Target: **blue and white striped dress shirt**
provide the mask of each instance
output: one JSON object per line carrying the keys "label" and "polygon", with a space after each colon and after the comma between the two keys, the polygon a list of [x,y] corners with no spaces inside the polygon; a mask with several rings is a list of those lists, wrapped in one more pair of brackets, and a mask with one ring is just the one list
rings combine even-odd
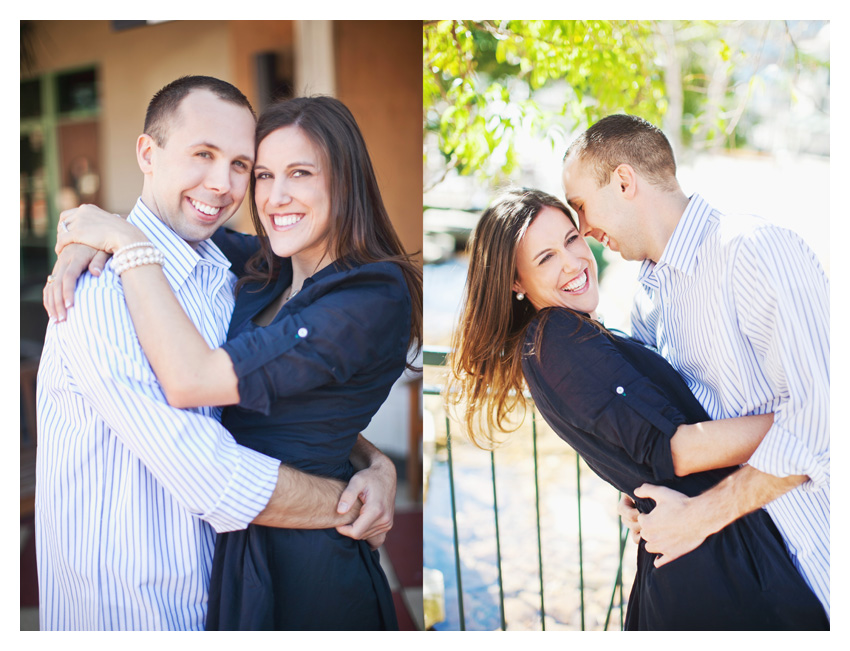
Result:
{"label": "blue and white striped dress shirt", "polygon": [[[99,278],[86,273],[77,283],[74,305],[66,321],[49,325],[38,374],[38,440],[36,503],[36,536],[42,630],[203,630],[215,532],[243,529],[268,503],[276,482],[279,461],[238,445],[219,422],[220,408],[178,409],[169,406],[140,346],[124,300],[122,282],[109,263]],[[202,242],[193,249],[138,201],[129,218],[167,256],[163,270],[179,301],[212,348],[224,342],[234,304],[233,283],[228,261],[212,242]]]}
{"label": "blue and white striped dress shirt", "polygon": [[748,463],[758,470],[777,476],[806,474],[811,480],[765,506],[779,529],[799,570],[829,613],[829,518],[830,490],[829,391],[829,282],[816,256],[798,235],[750,215],[723,215],[695,194],[657,264],[646,260],[640,271],[640,287],[632,315],[632,335],[655,348],[679,371],[713,420],[774,411],[774,424]]}

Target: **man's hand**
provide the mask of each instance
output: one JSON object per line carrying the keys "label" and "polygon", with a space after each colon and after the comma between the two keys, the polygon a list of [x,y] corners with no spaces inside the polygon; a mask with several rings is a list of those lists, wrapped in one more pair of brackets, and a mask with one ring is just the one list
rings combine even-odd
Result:
{"label": "man's hand", "polygon": [[637,544],[641,538],[641,528],[638,519],[639,512],[636,507],[633,499],[628,494],[623,494],[617,506],[617,511],[622,521],[631,532],[630,536],[633,542]]}
{"label": "man's hand", "polygon": [[649,514],[638,514],[637,519],[641,536],[646,542],[646,550],[661,555],[654,562],[655,567],[660,567],[690,552],[700,545],[711,532],[706,531],[701,517],[691,506],[691,498],[669,488],[644,484],[635,490],[635,495],[642,498],[652,498],[657,504]]}
{"label": "man's hand", "polygon": [[338,532],[354,539],[365,539],[373,550],[382,545],[393,523],[397,479],[394,465],[388,458],[384,457],[355,474],[341,495],[337,511],[342,514],[348,512],[351,505],[359,498],[363,504],[359,516],[352,524],[337,527]]}
{"label": "man's hand", "polygon": [[87,269],[95,276],[99,276],[109,256],[106,253],[81,244],[70,244],[65,247],[59,255],[55,264],[50,278],[43,291],[43,304],[49,316],[63,322],[67,315],[67,310],[73,305],[73,298],[77,280]]}

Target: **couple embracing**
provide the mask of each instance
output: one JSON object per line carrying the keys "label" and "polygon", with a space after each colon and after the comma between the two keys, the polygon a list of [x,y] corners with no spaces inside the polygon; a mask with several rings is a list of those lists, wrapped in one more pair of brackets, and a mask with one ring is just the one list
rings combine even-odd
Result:
{"label": "couple embracing", "polygon": [[[39,444],[37,465],[36,530],[41,629],[195,630],[200,629],[377,630],[397,628],[393,599],[377,551],[392,523],[396,478],[392,462],[360,436],[421,342],[421,267],[405,253],[388,217],[360,128],[346,107],[330,97],[298,98],[271,105],[257,120],[247,98],[229,82],[194,75],[170,83],[152,98],[135,152],[144,178],[141,196],[126,220],[88,205],[61,214],[57,242],[60,257],[43,295],[51,318],[38,377]],[[221,229],[248,194],[256,237]]]}
{"label": "couple embracing", "polygon": [[[661,130],[635,116],[612,115],[591,126],[565,152],[562,174],[566,205],[552,195],[525,189],[506,192],[481,217],[469,245],[470,261],[462,316],[454,337],[450,397],[458,405],[473,439],[484,448],[493,445],[488,430],[506,429],[509,412],[524,403],[525,386],[546,421],[599,476],[625,494],[617,509],[639,543],[636,577],[627,608],[626,629],[639,630],[829,629],[829,283],[815,255],[797,235],[752,216],[722,214],[698,195],[686,196],[678,184],[673,150]],[[596,261],[584,237],[592,236],[627,260],[643,261],[631,321],[631,338],[607,330],[596,316],[599,294]]]}

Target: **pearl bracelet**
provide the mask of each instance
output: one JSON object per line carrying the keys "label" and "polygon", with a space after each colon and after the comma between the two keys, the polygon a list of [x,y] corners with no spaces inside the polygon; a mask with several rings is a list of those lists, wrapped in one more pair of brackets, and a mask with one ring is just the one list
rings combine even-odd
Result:
{"label": "pearl bracelet", "polygon": [[156,248],[149,242],[138,242],[123,247],[114,253],[112,263],[114,271],[120,275],[125,271],[129,269],[144,265],[155,264],[163,265],[165,260],[164,254]]}

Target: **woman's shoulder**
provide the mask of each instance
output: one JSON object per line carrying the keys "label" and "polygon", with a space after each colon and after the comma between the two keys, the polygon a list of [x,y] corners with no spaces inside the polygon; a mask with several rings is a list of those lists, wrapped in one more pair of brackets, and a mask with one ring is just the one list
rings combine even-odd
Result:
{"label": "woman's shoulder", "polygon": [[397,300],[410,299],[409,292],[405,276],[399,264],[391,261],[378,261],[369,263],[355,264],[342,264],[336,263],[327,275],[319,274],[316,279],[317,283],[324,281],[331,287],[353,291],[360,291],[390,296]]}
{"label": "woman's shoulder", "polygon": [[539,372],[550,380],[555,376],[560,379],[567,375],[590,369],[609,357],[611,350],[612,342],[601,327],[592,323],[588,317],[565,308],[548,308],[540,311],[527,331],[523,361],[527,372]]}
{"label": "woman's shoulder", "polygon": [[352,265],[351,271],[360,274],[366,274],[378,276],[384,276],[403,282],[404,275],[400,264],[390,260],[381,260],[373,262]]}

